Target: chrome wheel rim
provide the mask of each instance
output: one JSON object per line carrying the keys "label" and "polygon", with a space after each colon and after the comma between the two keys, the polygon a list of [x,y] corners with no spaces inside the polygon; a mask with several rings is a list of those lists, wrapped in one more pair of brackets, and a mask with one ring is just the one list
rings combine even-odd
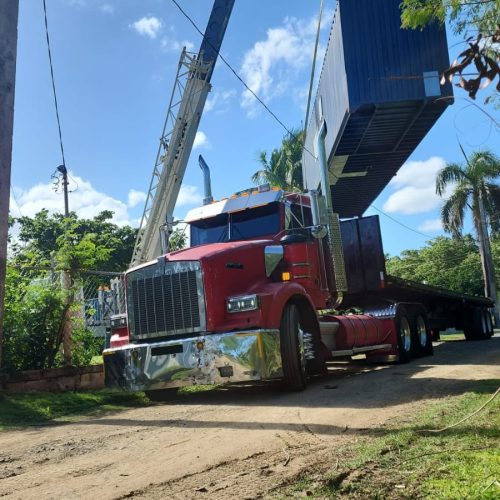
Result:
{"label": "chrome wheel rim", "polygon": [[425,321],[423,317],[419,315],[417,319],[417,335],[421,346],[425,348],[427,341],[427,331]]}
{"label": "chrome wheel rim", "polygon": [[298,335],[299,355],[302,373],[306,374],[305,373],[306,369],[306,358],[305,354],[304,337],[304,332],[302,329],[301,325],[299,325],[298,330]]}
{"label": "chrome wheel rim", "polygon": [[403,317],[400,322],[400,334],[402,342],[403,347],[405,351],[405,352],[409,352],[411,348],[411,331],[409,323],[407,318]]}

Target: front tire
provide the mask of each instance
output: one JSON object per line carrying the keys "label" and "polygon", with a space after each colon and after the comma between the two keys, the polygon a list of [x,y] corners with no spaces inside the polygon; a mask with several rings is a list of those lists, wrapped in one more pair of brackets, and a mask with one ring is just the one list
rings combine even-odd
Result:
{"label": "front tire", "polygon": [[280,330],[280,345],[283,375],[283,384],[286,389],[293,391],[301,391],[305,389],[306,385],[306,362],[304,349],[303,334],[300,319],[300,314],[297,306],[293,304],[288,304],[285,309],[282,318]]}

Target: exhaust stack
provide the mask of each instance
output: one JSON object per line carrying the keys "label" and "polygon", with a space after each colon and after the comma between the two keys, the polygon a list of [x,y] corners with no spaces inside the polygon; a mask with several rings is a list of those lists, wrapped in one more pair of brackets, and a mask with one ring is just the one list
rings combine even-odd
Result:
{"label": "exhaust stack", "polygon": [[203,173],[204,181],[204,194],[203,205],[209,204],[213,202],[212,192],[211,191],[211,187],[210,170],[202,155],[199,155],[199,165]]}

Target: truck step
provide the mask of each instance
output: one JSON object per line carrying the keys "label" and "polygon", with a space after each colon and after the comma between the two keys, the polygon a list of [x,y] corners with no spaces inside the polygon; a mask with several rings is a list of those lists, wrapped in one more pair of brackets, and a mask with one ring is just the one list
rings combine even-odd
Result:
{"label": "truck step", "polygon": [[379,345],[368,346],[362,347],[356,347],[352,349],[348,350],[337,350],[331,351],[333,357],[337,357],[350,356],[367,352],[380,350],[389,351],[394,347],[390,344],[381,344]]}

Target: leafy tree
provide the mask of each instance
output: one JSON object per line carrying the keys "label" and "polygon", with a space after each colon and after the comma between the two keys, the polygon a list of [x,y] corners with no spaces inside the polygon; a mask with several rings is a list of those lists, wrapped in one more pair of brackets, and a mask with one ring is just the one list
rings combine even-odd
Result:
{"label": "leafy tree", "polygon": [[175,228],[169,238],[169,247],[170,251],[174,251],[186,248],[187,244],[186,228]]}
{"label": "leafy tree", "polygon": [[302,169],[302,155],[304,139],[304,131],[296,129],[282,139],[281,147],[272,151],[269,159],[266,151],[259,152],[259,161],[262,168],[256,172],[252,177],[252,181],[256,184],[268,183],[273,187],[278,187],[286,191],[297,191],[301,190],[303,186]]}
{"label": "leafy tree", "polygon": [[[390,257],[386,260],[388,274],[410,280],[444,288],[455,291],[475,295],[481,295],[483,288],[480,259],[477,246],[471,234],[458,238],[438,237],[432,240],[424,247],[420,249],[403,251],[400,256]],[[498,251],[498,259],[500,259],[500,245]]]}
{"label": "leafy tree", "polygon": [[488,226],[490,227],[493,234],[498,234],[500,227],[500,186],[494,182],[500,178],[500,160],[493,153],[486,151],[479,151],[472,154],[465,164],[452,163],[445,166],[438,174],[436,180],[436,191],[440,196],[444,195],[445,190],[450,184],[454,185],[454,191],[442,206],[441,215],[444,229],[456,238],[460,236],[463,228],[466,211],[470,209],[478,240],[484,279],[484,287],[485,295],[495,301],[495,317],[497,326],[500,322],[494,263],[491,254],[491,247],[489,239]]}
{"label": "leafy tree", "polygon": [[[401,18],[403,27],[416,29],[423,28],[434,21],[439,21],[442,25],[448,19],[455,33],[463,35],[468,46],[459,56],[457,61],[443,74],[443,79],[452,80],[454,76],[459,75],[458,85],[468,92],[470,98],[474,98],[479,89],[484,87],[498,78],[496,90],[500,92],[500,71],[499,67],[500,53],[499,43],[500,39],[500,2],[496,0],[402,0],[401,6],[402,10]],[[497,96],[490,96],[485,101],[489,101]],[[471,71],[476,74],[469,78]]]}
{"label": "leafy tree", "polygon": [[62,259],[68,267],[76,268],[77,261],[70,263],[64,255],[71,246],[73,250],[72,258],[79,260],[79,265],[88,269],[98,266],[101,270],[112,271],[124,271],[128,266],[132,253],[137,230],[128,226],[120,227],[110,221],[113,215],[112,211],[104,211],[92,219],[79,219],[73,212],[66,220],[62,214],[49,215],[48,211],[44,209],[32,217],[22,217],[15,219],[19,226],[19,242],[13,245],[14,263],[39,267],[49,267],[56,257]]}

